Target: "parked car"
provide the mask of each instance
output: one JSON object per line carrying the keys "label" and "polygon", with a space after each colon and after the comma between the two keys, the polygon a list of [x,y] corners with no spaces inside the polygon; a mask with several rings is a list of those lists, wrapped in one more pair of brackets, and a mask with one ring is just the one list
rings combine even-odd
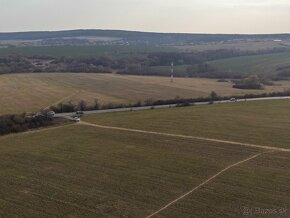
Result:
{"label": "parked car", "polygon": [[233,102],[237,102],[237,99],[235,98],[231,98],[230,101]]}
{"label": "parked car", "polygon": [[77,111],[76,114],[79,115],[83,115],[85,113],[82,111]]}
{"label": "parked car", "polygon": [[76,122],[80,122],[81,121],[80,117],[76,116],[72,117],[72,120]]}

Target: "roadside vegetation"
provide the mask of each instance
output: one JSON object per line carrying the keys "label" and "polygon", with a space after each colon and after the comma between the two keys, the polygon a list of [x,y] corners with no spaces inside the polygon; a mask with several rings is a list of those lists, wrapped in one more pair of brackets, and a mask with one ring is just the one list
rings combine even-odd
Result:
{"label": "roadside vegetation", "polygon": [[150,99],[143,102],[140,101],[133,104],[117,104],[113,103],[105,104],[100,104],[98,100],[95,100],[94,104],[90,104],[82,100],[75,104],[71,102],[65,103],[62,102],[56,105],[52,106],[37,113],[28,113],[9,115],[0,116],[0,135],[1,135],[26,131],[30,129],[55,125],[62,123],[65,123],[65,119],[58,118],[56,119],[51,116],[49,116],[47,112],[50,110],[56,113],[63,113],[83,111],[102,110],[108,109],[129,108],[139,107],[146,106],[151,106],[154,110],[154,106],[163,105],[174,105],[177,107],[184,107],[193,105],[197,102],[207,102],[212,105],[216,101],[227,100],[236,99],[234,100],[242,99],[246,99],[266,97],[277,97],[290,96],[290,90],[282,92],[265,93],[258,95],[250,94],[242,96],[219,96],[216,92],[212,91],[208,97],[192,98],[188,99],[177,97],[173,99],[161,100],[154,100]]}
{"label": "roadside vegetation", "polygon": [[31,115],[23,113],[24,114],[20,114],[8,115],[0,116],[0,136],[12,133],[16,133],[23,132],[33,129],[44,127],[53,126],[69,122],[66,119],[49,117],[45,114],[31,114]]}
{"label": "roadside vegetation", "polygon": [[192,104],[199,102],[208,102],[212,104],[216,101],[229,100],[234,99],[236,100],[241,99],[245,99],[271,97],[277,97],[290,96],[290,89],[283,92],[278,92],[258,94],[247,94],[243,96],[220,96],[214,91],[211,92],[208,97],[193,98],[189,98],[189,99],[177,97],[173,99],[161,100],[155,100],[149,99],[142,102],[141,101],[131,104],[116,104],[112,103],[101,105],[97,99],[96,99],[94,104],[92,106],[83,100],[76,104],[71,103],[73,102],[64,103],[60,103],[57,105],[49,107],[51,108],[49,109],[57,113],[75,112],[80,111],[86,111],[106,109],[129,108],[139,107],[146,106],[169,105],[175,105],[179,107],[184,106],[189,106]]}

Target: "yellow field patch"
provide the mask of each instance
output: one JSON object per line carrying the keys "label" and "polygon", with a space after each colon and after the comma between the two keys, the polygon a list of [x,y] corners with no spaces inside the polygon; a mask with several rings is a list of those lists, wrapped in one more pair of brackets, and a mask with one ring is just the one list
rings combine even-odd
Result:
{"label": "yellow field patch", "polygon": [[171,99],[177,96],[185,98],[191,98],[204,97],[208,96],[211,91],[216,91],[220,96],[235,95],[241,95],[249,93],[259,93],[277,91],[283,91],[290,87],[290,82],[278,82],[276,86],[270,86],[263,90],[243,90],[233,89],[231,83],[220,83],[213,79],[187,78],[176,78],[172,84],[169,78],[165,77],[145,76],[124,76],[112,74],[66,73],[42,73],[40,74],[22,74],[0,75],[0,114],[14,113],[36,111],[61,102],[66,102],[70,101],[75,102],[82,100],[92,103],[97,99],[102,103],[135,103],[138,101],[143,101],[149,99],[157,100],[164,99]]}

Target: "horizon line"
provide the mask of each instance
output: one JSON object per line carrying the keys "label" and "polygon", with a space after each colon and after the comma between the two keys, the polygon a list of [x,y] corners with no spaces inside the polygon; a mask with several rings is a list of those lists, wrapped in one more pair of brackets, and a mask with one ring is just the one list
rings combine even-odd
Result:
{"label": "horizon line", "polygon": [[195,32],[173,32],[153,31],[134,30],[124,29],[120,29],[100,28],[81,28],[71,29],[67,29],[63,28],[65,29],[49,30],[30,30],[10,31],[0,31],[0,34],[7,34],[26,33],[46,32],[53,32],[72,31],[92,31],[96,30],[103,31],[121,31],[128,32],[147,33],[166,34],[179,34],[198,35],[286,35],[290,34],[290,32],[283,32],[263,33],[223,33]]}

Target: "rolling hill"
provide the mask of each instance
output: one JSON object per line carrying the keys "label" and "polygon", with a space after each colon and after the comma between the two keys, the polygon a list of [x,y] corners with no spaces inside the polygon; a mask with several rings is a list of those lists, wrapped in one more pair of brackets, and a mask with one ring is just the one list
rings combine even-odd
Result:
{"label": "rolling hill", "polygon": [[226,34],[195,34],[173,33],[165,33],[143,32],[130,31],[114,30],[92,30],[79,30],[57,31],[31,32],[5,33],[0,33],[0,41],[13,40],[22,40],[27,41],[40,40],[61,39],[70,38],[68,39],[83,37],[90,37],[105,38],[106,40],[110,39],[112,41],[120,41],[120,43],[143,44],[166,45],[173,45],[194,44],[215,42],[236,41],[266,41],[281,40],[290,41],[290,34],[256,35],[248,35]]}

